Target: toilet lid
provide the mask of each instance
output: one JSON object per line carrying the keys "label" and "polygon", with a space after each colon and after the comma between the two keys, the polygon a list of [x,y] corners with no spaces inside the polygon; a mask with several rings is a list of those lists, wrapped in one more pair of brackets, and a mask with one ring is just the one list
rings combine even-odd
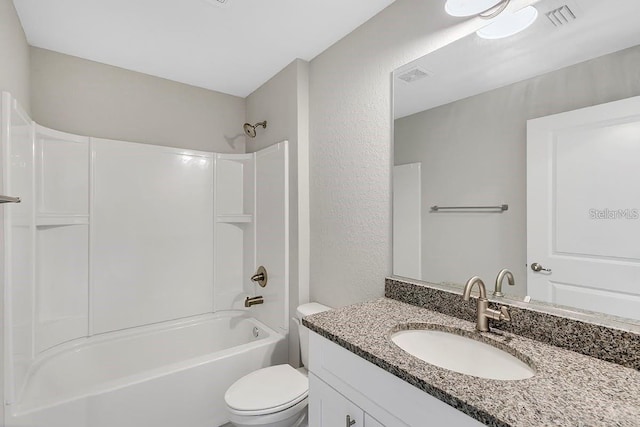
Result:
{"label": "toilet lid", "polygon": [[280,411],[292,406],[306,398],[308,393],[308,380],[307,376],[287,364],[260,369],[249,374],[236,381],[227,391],[225,395],[225,401],[229,408],[237,411],[248,412],[255,415]]}

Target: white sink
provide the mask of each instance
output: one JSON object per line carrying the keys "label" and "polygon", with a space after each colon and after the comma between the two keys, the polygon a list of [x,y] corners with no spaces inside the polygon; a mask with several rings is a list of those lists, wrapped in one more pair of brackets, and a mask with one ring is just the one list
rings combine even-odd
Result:
{"label": "white sink", "polygon": [[443,331],[427,329],[415,329],[396,332],[391,335],[391,340],[402,349],[412,355],[430,364],[460,373],[488,379],[503,380],[519,380],[531,377],[536,373],[531,367],[514,356],[498,348],[471,338]]}

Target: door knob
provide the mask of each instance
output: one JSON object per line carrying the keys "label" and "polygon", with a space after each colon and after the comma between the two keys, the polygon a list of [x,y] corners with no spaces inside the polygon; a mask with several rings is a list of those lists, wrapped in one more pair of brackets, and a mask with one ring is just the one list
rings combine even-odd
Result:
{"label": "door knob", "polygon": [[531,269],[535,272],[539,272],[543,271],[546,272],[550,272],[553,270],[544,268],[543,267],[541,264],[537,263],[532,263],[531,265]]}
{"label": "door knob", "polygon": [[346,427],[350,427],[356,424],[356,420],[352,420],[349,414],[348,416],[347,414],[346,419]]}

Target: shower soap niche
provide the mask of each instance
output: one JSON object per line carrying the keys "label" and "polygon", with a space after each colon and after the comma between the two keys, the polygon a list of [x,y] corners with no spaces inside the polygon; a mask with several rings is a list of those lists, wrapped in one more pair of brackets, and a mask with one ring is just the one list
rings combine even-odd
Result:
{"label": "shower soap niche", "polygon": [[253,222],[253,217],[252,213],[254,202],[253,198],[254,176],[253,168],[254,160],[253,154],[218,154],[216,158],[216,222],[221,223],[236,223],[240,224]]}
{"label": "shower soap niche", "polygon": [[65,133],[35,125],[35,145],[36,193],[37,197],[36,226],[59,226],[85,224],[89,224],[89,138]]}
{"label": "shower soap niche", "polygon": [[215,159],[215,187],[214,198],[215,209],[214,228],[214,279],[215,285],[214,310],[243,309],[244,296],[253,293],[253,283],[248,279],[253,272],[255,262],[253,258],[255,233],[254,211],[255,201],[255,154],[216,154]]}
{"label": "shower soap niche", "polygon": [[64,342],[88,335],[88,267],[89,245],[90,138],[58,131],[34,124],[34,157],[35,199],[34,209],[35,235],[35,254],[34,258],[35,280],[33,303],[33,351],[35,355]]}

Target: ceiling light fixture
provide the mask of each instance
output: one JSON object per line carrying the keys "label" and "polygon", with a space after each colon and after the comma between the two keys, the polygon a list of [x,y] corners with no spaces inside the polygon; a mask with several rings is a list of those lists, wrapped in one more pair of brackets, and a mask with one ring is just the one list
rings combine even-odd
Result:
{"label": "ceiling light fixture", "polygon": [[445,11],[450,15],[456,17],[462,17],[479,16],[486,19],[490,19],[495,17],[501,13],[506,8],[510,2],[510,0],[447,0],[445,4]]}
{"label": "ceiling light fixture", "polygon": [[486,39],[499,39],[509,37],[523,31],[534,23],[538,16],[538,12],[536,8],[532,6],[528,6],[514,13],[509,13],[498,17],[492,20],[490,24],[481,29],[476,32],[479,37]]}

